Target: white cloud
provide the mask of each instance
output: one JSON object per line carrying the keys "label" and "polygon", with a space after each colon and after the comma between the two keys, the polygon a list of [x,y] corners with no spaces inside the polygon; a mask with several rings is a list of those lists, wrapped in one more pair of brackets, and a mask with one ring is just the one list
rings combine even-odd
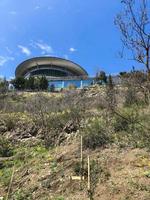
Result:
{"label": "white cloud", "polygon": [[72,47],[68,50],[71,52],[76,52],[78,50]]}
{"label": "white cloud", "polygon": [[10,48],[6,46],[5,48],[9,54],[12,54],[13,53],[11,49]]}
{"label": "white cloud", "polygon": [[14,59],[13,57],[4,56],[0,56],[0,66],[2,66],[7,62],[11,60],[15,60]]}
{"label": "white cloud", "polygon": [[43,56],[45,54],[53,54],[54,53],[53,48],[49,45],[45,43],[44,44],[41,40],[40,42],[35,42],[34,45],[35,46],[38,48],[40,48],[42,51]]}
{"label": "white cloud", "polygon": [[34,10],[36,10],[40,9],[40,6],[38,5],[36,6],[35,6]]}
{"label": "white cloud", "polygon": [[7,62],[7,58],[6,58],[2,56],[0,56],[0,66],[2,66]]}
{"label": "white cloud", "polygon": [[18,45],[18,48],[20,48],[22,53],[26,55],[26,56],[30,56],[31,54],[31,50],[30,52],[29,48],[26,47],[21,45]]}
{"label": "white cloud", "polygon": [[53,57],[55,55],[51,54],[44,54],[45,57]]}

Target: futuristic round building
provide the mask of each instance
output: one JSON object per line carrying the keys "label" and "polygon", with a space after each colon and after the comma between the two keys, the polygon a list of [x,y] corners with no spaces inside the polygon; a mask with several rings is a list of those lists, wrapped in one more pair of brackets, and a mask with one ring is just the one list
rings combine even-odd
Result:
{"label": "futuristic round building", "polygon": [[88,73],[79,65],[71,61],[65,59],[53,57],[36,57],[27,60],[18,65],[15,72],[16,77],[23,77],[27,78],[31,76],[37,77],[38,76],[44,76],[48,79],[49,83],[49,85],[54,84],[56,88],[61,88],[68,87],[69,84],[73,84],[77,87],[83,87],[83,83],[84,81],[86,86],[88,82],[90,85],[91,83],[92,82],[88,78]]}
{"label": "futuristic round building", "polygon": [[15,73],[17,78],[18,77],[23,76],[23,77],[36,76],[45,76],[50,80],[54,80],[67,77],[84,77],[88,76],[87,72],[80,66],[78,64],[74,63],[71,61],[60,58],[52,57],[36,57],[25,61],[18,66]]}

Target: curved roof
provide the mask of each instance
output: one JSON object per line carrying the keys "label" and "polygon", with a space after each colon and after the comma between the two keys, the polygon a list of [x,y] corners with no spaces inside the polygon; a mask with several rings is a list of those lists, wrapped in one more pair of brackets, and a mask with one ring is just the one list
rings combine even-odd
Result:
{"label": "curved roof", "polygon": [[15,73],[16,77],[23,76],[29,71],[33,69],[37,66],[40,66],[38,67],[45,65],[49,67],[54,66],[58,67],[63,69],[64,67],[67,71],[68,70],[74,73],[75,73],[76,76],[88,76],[88,74],[82,67],[75,63],[71,61],[65,59],[54,57],[37,57],[26,60],[19,65],[17,67]]}

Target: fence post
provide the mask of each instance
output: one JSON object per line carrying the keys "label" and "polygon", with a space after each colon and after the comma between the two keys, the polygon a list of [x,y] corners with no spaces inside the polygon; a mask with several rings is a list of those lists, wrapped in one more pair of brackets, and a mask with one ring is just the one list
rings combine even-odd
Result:
{"label": "fence post", "polygon": [[80,173],[81,177],[81,182],[83,179],[83,138],[81,134],[81,170],[80,168],[81,175]]}
{"label": "fence post", "polygon": [[88,154],[88,191],[90,191],[90,158]]}

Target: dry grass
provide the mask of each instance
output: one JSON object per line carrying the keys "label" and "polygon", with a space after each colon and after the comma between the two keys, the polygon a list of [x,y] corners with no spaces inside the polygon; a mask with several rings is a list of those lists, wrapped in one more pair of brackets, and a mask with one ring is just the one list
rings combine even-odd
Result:
{"label": "dry grass", "polygon": [[[80,200],[78,199],[87,200],[87,179],[83,183],[82,191],[80,185],[80,181],[70,181],[68,177],[74,174],[73,168],[76,162],[80,161],[80,155],[79,144],[76,138],[72,143],[58,147],[52,150],[50,150],[39,155],[36,154],[25,163],[24,163],[16,169],[14,181],[12,185],[12,194],[16,194],[19,190],[24,192],[30,194],[30,199],[37,199],[41,200],[46,199],[53,199],[56,197],[63,196],[65,200]],[[109,176],[107,177],[100,174],[98,178],[99,180],[95,188],[94,200],[124,200],[129,199],[133,200],[137,198],[140,200],[148,200],[150,193],[150,180],[149,176],[150,172],[150,157],[149,152],[145,149],[121,149],[115,146],[102,149],[96,149],[95,151],[91,151],[87,150],[83,152],[85,163],[87,160],[87,156],[89,153],[91,160],[96,160],[105,173],[109,173]],[[4,187],[0,187],[0,195],[4,197],[5,193]]]}

